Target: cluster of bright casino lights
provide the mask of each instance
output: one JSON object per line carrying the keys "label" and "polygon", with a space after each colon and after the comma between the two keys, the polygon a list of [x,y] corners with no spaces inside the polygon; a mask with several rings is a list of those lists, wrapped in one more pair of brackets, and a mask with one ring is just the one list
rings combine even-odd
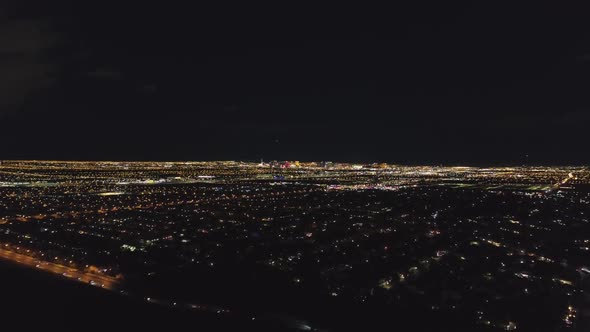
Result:
{"label": "cluster of bright casino lights", "polygon": [[[155,274],[163,270],[208,269],[214,272],[220,266],[233,264],[274,271],[283,277],[288,287],[305,289],[312,278],[319,297],[354,303],[402,303],[409,298],[435,312],[459,312],[467,319],[495,331],[527,328],[530,307],[545,305],[551,314],[535,318],[557,328],[574,326],[590,276],[590,169],[583,167],[457,167],[311,162],[101,162],[3,161],[0,165],[0,231],[1,259],[31,258],[39,269],[48,264],[59,272],[105,288],[125,291],[125,281]],[[142,293],[146,300],[174,304],[193,303],[170,294],[158,298]],[[94,277],[109,283],[96,283]]]}

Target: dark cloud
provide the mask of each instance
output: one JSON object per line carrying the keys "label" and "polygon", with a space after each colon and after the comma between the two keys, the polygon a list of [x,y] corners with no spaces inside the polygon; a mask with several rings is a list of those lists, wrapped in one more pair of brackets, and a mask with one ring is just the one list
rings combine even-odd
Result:
{"label": "dark cloud", "polygon": [[564,126],[568,128],[579,129],[583,129],[587,130],[590,123],[590,108],[585,110],[578,110],[565,113],[557,119],[555,119],[554,125]]}
{"label": "dark cloud", "polygon": [[98,68],[94,70],[87,73],[87,75],[91,78],[110,80],[119,80],[124,78],[122,73],[118,71],[112,69],[106,68]]}
{"label": "dark cloud", "polygon": [[[250,158],[412,161],[518,161],[523,154],[579,161],[588,159],[575,151],[583,148],[584,126],[590,126],[587,109],[589,36],[585,17],[559,8],[518,6],[508,9],[491,4],[473,6],[445,4],[388,11],[353,11],[292,9],[274,12],[247,7],[215,10],[198,6],[108,4],[93,7],[72,0],[68,6],[56,8],[54,2],[35,11],[22,7],[1,25],[0,66],[0,112],[23,109],[3,118],[0,140],[16,141],[3,151],[5,157],[85,159],[167,159]],[[33,134],[15,140],[25,123]]]}
{"label": "dark cloud", "polygon": [[19,109],[25,101],[41,90],[51,86],[54,82],[54,75],[57,69],[56,64],[51,62],[48,54],[57,43],[59,37],[48,21],[36,19],[5,19],[0,24],[0,114],[5,113]]}

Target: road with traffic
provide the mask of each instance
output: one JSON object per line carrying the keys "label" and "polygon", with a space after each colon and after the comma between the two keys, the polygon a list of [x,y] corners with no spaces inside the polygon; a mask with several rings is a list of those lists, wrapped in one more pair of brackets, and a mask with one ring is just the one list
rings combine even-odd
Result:
{"label": "road with traffic", "polygon": [[74,268],[51,262],[43,261],[31,256],[14,252],[10,250],[0,249],[0,259],[4,259],[22,265],[42,270],[84,283],[110,290],[115,290],[119,285],[119,280],[116,278],[91,272],[82,271]]}

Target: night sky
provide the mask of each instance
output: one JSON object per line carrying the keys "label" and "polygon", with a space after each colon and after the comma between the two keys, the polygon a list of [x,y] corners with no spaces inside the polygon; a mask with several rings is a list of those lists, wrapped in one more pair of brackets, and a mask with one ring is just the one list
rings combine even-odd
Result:
{"label": "night sky", "polygon": [[501,6],[495,2],[467,3],[438,1],[407,7],[305,7],[297,2],[280,2],[282,6],[221,5],[217,7],[177,6],[161,1],[159,6],[136,2],[40,1],[2,1],[0,8],[0,159],[151,160],[272,160],[374,161],[413,164],[590,164],[588,129],[590,125],[590,25],[584,8],[565,7],[565,3]]}

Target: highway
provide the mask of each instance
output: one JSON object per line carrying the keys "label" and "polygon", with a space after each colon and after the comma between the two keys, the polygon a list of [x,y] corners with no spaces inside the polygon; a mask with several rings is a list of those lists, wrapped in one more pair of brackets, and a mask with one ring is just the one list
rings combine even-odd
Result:
{"label": "highway", "polygon": [[91,272],[86,272],[59,264],[39,260],[33,257],[11,251],[10,250],[0,249],[0,258],[5,260],[59,275],[80,282],[85,283],[108,290],[114,290],[118,288],[119,282],[116,278]]}
{"label": "highway", "polygon": [[560,187],[568,183],[570,180],[575,178],[575,176],[570,172],[566,178],[565,178],[560,182],[555,183],[551,188],[546,191],[546,193],[550,193],[560,189]]}

